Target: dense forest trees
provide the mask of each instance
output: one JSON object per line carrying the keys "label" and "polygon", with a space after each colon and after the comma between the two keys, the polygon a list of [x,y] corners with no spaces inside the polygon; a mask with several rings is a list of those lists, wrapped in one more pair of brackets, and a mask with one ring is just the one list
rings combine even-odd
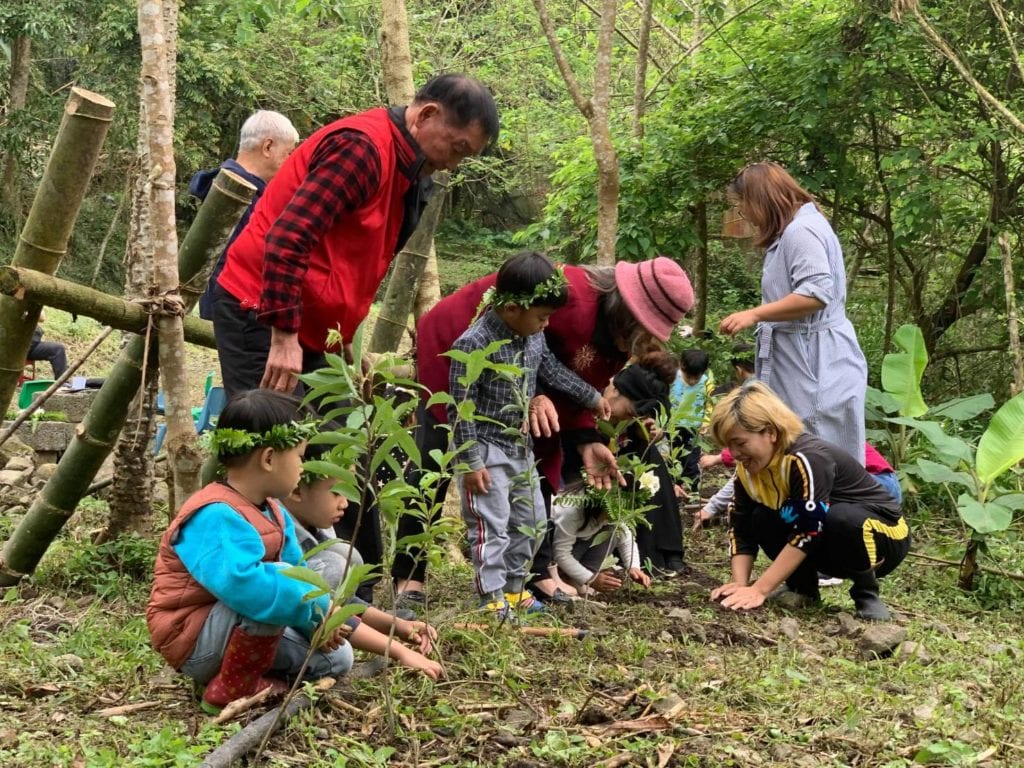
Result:
{"label": "dense forest trees", "polygon": [[[842,236],[850,280],[850,309],[874,372],[899,323],[920,325],[933,359],[930,384],[939,396],[984,389],[1004,394],[1011,380],[1003,283],[996,237],[1006,233],[1017,264],[1021,258],[1024,138],[1005,114],[1024,116],[1024,70],[1018,55],[1024,27],[1021,11],[1011,3],[904,2],[897,18],[888,1],[654,1],[648,48],[643,132],[633,130],[635,76],[644,2],[619,2],[611,72],[610,126],[620,167],[618,257],[636,259],[664,252],[690,264],[705,245],[708,262],[707,326],[757,292],[755,253],[717,235],[725,206],[721,189],[744,163],[767,157],[786,164],[815,193]],[[409,0],[414,76],[418,83],[437,70],[465,70],[492,84],[502,109],[503,135],[493,154],[468,164],[455,180],[439,243],[443,284],[456,252],[487,269],[479,254],[529,245],[547,247],[564,260],[592,261],[596,252],[597,174],[587,124],[566,90],[529,0]],[[180,227],[191,218],[183,184],[191,173],[232,153],[241,121],[256,107],[284,110],[304,135],[335,116],[386,101],[379,54],[379,4],[296,0],[199,0],[181,7],[175,140]],[[139,44],[132,1],[35,4],[14,0],[0,8],[0,100],[5,106],[0,142],[6,204],[0,210],[0,249],[7,255],[41,169],[69,84],[81,84],[111,97],[120,108],[61,275],[121,292],[126,223],[124,199],[134,172],[138,100]],[[557,37],[574,72],[592,72],[601,11],[598,2],[547,2]],[[956,53],[958,68],[905,8],[913,7]],[[964,70],[1006,107],[1001,113],[968,82]]]}

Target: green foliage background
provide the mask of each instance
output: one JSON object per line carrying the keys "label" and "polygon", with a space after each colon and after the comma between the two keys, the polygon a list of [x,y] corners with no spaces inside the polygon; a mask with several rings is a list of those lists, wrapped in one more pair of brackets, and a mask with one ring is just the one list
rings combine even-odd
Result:
{"label": "green foliage background", "polygon": [[[614,55],[612,128],[621,166],[619,255],[631,260],[667,253],[690,267],[697,242],[696,204],[707,203],[709,216],[708,324],[758,299],[759,255],[739,242],[716,237],[725,207],[722,190],[739,167],[765,157],[784,163],[814,194],[841,234],[850,281],[848,304],[877,385],[882,355],[892,347],[885,322],[890,274],[894,285],[891,330],[908,321],[921,326],[932,361],[923,386],[930,400],[988,390],[1005,400],[1009,384],[1002,278],[993,238],[1008,231],[1019,252],[1024,176],[1020,136],[990,112],[952,67],[930,47],[912,20],[893,21],[888,2],[825,0],[683,3],[655,0],[644,139],[635,138],[631,126],[638,4],[621,2]],[[462,69],[490,84],[502,108],[502,140],[490,155],[466,164],[458,176],[438,241],[445,291],[492,270],[517,247],[548,247],[559,260],[586,263],[596,251],[596,174],[586,123],[570,100],[528,0],[411,0],[408,4],[415,79],[419,84],[435,72]],[[337,116],[384,102],[376,1],[198,0],[180,7],[176,136],[182,228],[192,219],[185,188],[189,175],[234,153],[238,128],[253,108],[274,108],[286,112],[304,135]],[[61,274],[88,283],[104,238],[109,240],[97,272],[99,288],[120,291],[127,213],[120,205],[132,166],[137,118],[138,45],[134,4],[127,1],[37,4],[15,0],[0,8],[0,99],[9,87],[10,42],[28,34],[34,48],[28,107],[3,117],[0,155],[16,157],[21,207],[0,210],[0,250],[8,254],[43,165],[71,83],[102,92],[119,104],[118,114]],[[1024,114],[1019,69],[990,5],[934,0],[923,9],[977,78],[1018,115]],[[554,0],[548,3],[560,40],[585,92],[590,88],[597,20],[584,4]],[[1018,39],[1024,29],[1020,11],[1006,5],[1007,24]]]}

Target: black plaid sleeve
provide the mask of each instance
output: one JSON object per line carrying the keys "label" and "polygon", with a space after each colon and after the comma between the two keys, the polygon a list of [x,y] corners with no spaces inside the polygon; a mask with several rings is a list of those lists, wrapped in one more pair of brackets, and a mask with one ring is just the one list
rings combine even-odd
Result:
{"label": "black plaid sleeve", "polygon": [[260,319],[279,329],[296,333],[301,325],[301,290],[308,264],[309,252],[343,213],[356,210],[369,200],[380,184],[381,166],[379,154],[372,142],[365,134],[352,130],[343,130],[324,138],[313,153],[306,177],[267,234],[260,308]]}

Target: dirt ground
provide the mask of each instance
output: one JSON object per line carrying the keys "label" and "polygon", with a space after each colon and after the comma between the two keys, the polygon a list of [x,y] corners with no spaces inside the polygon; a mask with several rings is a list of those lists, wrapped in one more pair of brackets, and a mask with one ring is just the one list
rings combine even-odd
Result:
{"label": "dirt ground", "polygon": [[[823,607],[795,613],[773,607],[743,615],[720,609],[708,600],[708,590],[727,576],[724,531],[714,527],[688,542],[688,574],[531,619],[531,626],[587,628],[585,639],[529,637],[508,624],[483,631],[454,629],[453,623],[487,621],[474,611],[467,566],[443,566],[431,580],[431,620],[441,631],[439,652],[449,679],[436,683],[403,669],[343,680],[271,741],[262,765],[283,766],[723,766],[801,766],[1020,765],[1024,756],[1024,700],[1018,666],[1023,654],[1020,593],[1000,609],[984,610],[952,591],[954,572],[910,563],[885,582],[885,593],[895,612],[896,652],[879,657],[862,649],[869,626],[854,619],[843,587],[827,589]],[[193,765],[262,711],[245,715],[237,724],[215,725],[199,711],[193,688],[149,650],[142,614],[148,588],[152,542],[127,541],[110,550],[92,551],[80,535],[103,510],[87,508],[71,533],[47,558],[33,582],[8,590],[0,604],[0,762],[5,766]]]}

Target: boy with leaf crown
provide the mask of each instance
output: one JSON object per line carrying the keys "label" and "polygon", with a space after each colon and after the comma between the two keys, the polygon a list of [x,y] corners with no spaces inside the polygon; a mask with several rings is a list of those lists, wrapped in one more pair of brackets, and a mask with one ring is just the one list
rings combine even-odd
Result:
{"label": "boy with leaf crown", "polygon": [[268,687],[285,692],[284,680],[298,674],[311,645],[317,645],[304,675],[313,678],[343,675],[352,666],[352,650],[345,641],[344,618],[360,609],[348,606],[332,609],[326,593],[306,600],[310,586],[287,575],[286,570],[301,563],[302,553],[291,517],[276,499],[287,497],[299,483],[306,440],[315,433],[315,425],[303,422],[300,401],[293,396],[268,390],[250,390],[230,399],[211,438],[211,449],[224,470],[224,477],[211,483],[187,500],[161,538],[146,616],[153,647],[175,668],[205,687],[201,708],[212,714],[234,699],[250,696]]}
{"label": "boy with leaf crown", "polygon": [[[500,268],[494,289],[484,295],[483,313],[452,345],[449,391],[455,402],[449,406],[449,418],[454,426],[454,444],[467,468],[459,482],[481,609],[505,619],[511,610],[542,611],[542,604],[523,590],[526,570],[534,551],[529,529],[541,536],[547,518],[525,418],[526,405],[536,393],[538,382],[547,390],[559,391],[605,418],[609,408],[601,393],[559,362],[548,348],[543,332],[552,313],[568,301],[567,278],[542,254],[526,250],[508,259]],[[458,403],[473,402],[476,415],[460,419]],[[484,352],[491,365],[472,377],[468,371],[477,369],[479,352]]]}
{"label": "boy with leaf crown", "polygon": [[[343,517],[348,506],[347,497],[335,490],[336,480],[310,472],[308,463],[299,483],[284,501],[295,522],[296,535],[306,558],[306,566],[320,576],[320,588],[333,593],[350,574],[355,578],[374,567],[362,565],[362,558],[352,546],[335,538],[329,529]],[[406,667],[418,671],[435,681],[445,675],[442,665],[426,656],[432,649],[438,633],[423,621],[411,621],[393,616],[353,596],[349,603],[363,605],[363,613],[345,620],[352,630],[348,640],[354,648],[389,657]],[[313,444],[307,447],[306,462],[323,459],[329,451],[329,445]],[[409,647],[391,639],[392,635],[395,639],[412,643],[416,647]]]}

